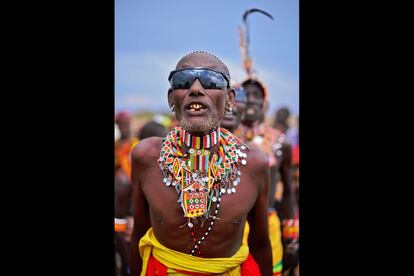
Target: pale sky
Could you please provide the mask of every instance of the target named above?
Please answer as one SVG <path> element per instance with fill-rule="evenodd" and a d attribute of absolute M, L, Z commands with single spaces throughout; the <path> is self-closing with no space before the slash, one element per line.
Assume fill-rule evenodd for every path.
<path fill-rule="evenodd" d="M 115 111 L 126 110 L 134 113 L 142 111 L 168 112 L 167 95 L 169 84 L 167 79 L 168 75 L 182 56 L 196 50 L 208 51 L 219 57 L 229 68 L 232 80 L 241 81 L 246 77 L 240 55 L 238 28 L 242 23 L 242 16 L 245 10 L 255 8 L 264 10 L 274 16 L 274 21 L 258 13 L 251 14 L 248 19 L 250 31 L 250 52 L 257 75 L 268 87 L 270 94 L 270 111 L 272 115 L 280 107 L 287 107 L 297 116 L 299 108 L 299 0 L 246 0 L 230 1 L 158 0 L 147 1 L 115 0 Z"/>

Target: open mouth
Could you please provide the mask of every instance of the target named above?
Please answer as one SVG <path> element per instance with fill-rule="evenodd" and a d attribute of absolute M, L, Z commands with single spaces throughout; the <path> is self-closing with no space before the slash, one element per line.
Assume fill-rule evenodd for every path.
<path fill-rule="evenodd" d="M 198 103 L 193 103 L 187 106 L 187 110 L 189 110 L 193 112 L 195 112 L 202 111 L 206 109 L 206 106 L 202 105 L 204 104 Z"/>
<path fill-rule="evenodd" d="M 223 120 L 233 120 L 237 117 L 237 113 L 233 110 L 231 114 L 227 114 L 226 112 L 223 118 Z"/>
<path fill-rule="evenodd" d="M 247 107 L 249 108 L 245 108 L 247 109 L 245 110 L 247 115 L 255 115 L 256 113 L 256 109 L 252 107 Z"/>
<path fill-rule="evenodd" d="M 225 115 L 222 120 L 225 122 L 231 122 L 235 121 L 236 117 L 235 119 L 235 116 L 229 115 L 231 116 Z"/>

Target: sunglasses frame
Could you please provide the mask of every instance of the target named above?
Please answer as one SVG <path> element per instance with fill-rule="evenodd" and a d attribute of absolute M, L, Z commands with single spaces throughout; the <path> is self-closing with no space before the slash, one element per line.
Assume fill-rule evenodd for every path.
<path fill-rule="evenodd" d="M 171 71 L 169 75 L 168 80 L 170 82 L 173 75 L 178 72 L 186 70 L 206 70 L 214 72 L 222 75 L 227 82 L 227 89 L 231 88 L 230 87 L 230 81 L 226 75 L 219 71 L 214 70 L 209 68 L 201 67 L 187 67 L 189 68 L 184 68 L 178 69 Z"/>

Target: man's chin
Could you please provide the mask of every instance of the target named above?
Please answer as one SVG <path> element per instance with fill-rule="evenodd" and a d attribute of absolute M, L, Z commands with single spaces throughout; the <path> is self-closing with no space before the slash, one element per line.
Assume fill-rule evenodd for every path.
<path fill-rule="evenodd" d="M 257 121 L 258 119 L 256 115 L 245 115 L 243 122 L 248 123 L 253 123 Z"/>
<path fill-rule="evenodd" d="M 212 131 L 217 125 L 217 123 L 209 123 L 209 120 L 206 120 L 206 118 L 201 118 L 193 117 L 181 121 L 180 126 L 184 129 L 190 132 L 197 133 L 208 133 Z"/>
<path fill-rule="evenodd" d="M 233 117 L 224 117 L 222 120 L 220 125 L 225 128 L 230 128 L 234 127 L 236 123 L 236 119 Z"/>

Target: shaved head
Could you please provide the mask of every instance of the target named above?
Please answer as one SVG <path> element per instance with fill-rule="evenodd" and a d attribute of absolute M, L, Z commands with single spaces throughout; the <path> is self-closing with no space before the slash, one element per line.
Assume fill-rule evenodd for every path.
<path fill-rule="evenodd" d="M 193 61 L 191 62 L 193 65 L 194 58 L 199 61 L 200 65 L 195 66 L 198 67 L 203 67 L 213 69 L 217 71 L 222 72 L 229 80 L 229 84 L 230 82 L 230 74 L 228 69 L 226 65 L 216 56 L 210 53 L 203 51 L 196 51 L 190 53 L 186 55 L 177 63 L 176 68 L 177 69 L 185 68 L 190 67 L 195 67 L 194 65 L 190 66 L 189 67 L 188 61 Z"/>

